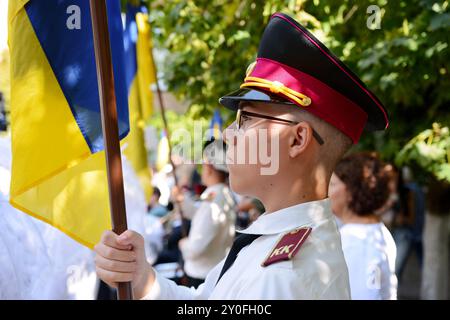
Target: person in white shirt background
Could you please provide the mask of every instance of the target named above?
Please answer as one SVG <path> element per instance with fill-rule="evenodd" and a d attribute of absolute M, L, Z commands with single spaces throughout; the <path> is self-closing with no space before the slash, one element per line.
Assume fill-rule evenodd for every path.
<path fill-rule="evenodd" d="M 205 161 L 202 166 L 201 179 L 203 184 L 208 188 L 200 195 L 200 200 L 197 204 L 186 194 L 182 193 L 179 188 L 174 188 L 172 194 L 176 201 L 181 203 L 184 217 L 191 220 L 189 235 L 179 241 L 179 246 L 184 262 L 184 271 L 187 276 L 187 286 L 196 288 L 203 282 L 210 271 L 215 266 L 225 257 L 233 242 L 235 231 L 236 211 L 235 213 L 236 202 L 232 193 L 227 184 L 228 174 L 228 169 L 225 163 L 225 148 L 223 140 L 211 140 L 205 143 L 204 152 Z"/>
<path fill-rule="evenodd" d="M 389 196 L 389 191 L 388 187 L 389 179 L 384 165 L 374 153 L 356 153 L 348 156 L 338 163 L 332 176 L 330 183 L 329 195 L 331 200 L 333 212 L 343 224 L 340 229 L 343 250 L 349 271 L 351 294 L 352 299 L 365 300 L 390 300 L 397 299 L 397 279 L 395 273 L 396 247 L 392 235 L 375 212 L 385 204 Z"/>

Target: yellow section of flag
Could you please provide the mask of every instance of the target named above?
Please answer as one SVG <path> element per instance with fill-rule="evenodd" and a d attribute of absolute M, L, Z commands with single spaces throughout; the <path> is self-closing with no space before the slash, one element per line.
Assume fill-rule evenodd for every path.
<path fill-rule="evenodd" d="M 79 242 L 91 248 L 98 242 L 103 231 L 111 228 L 104 151 L 92 154 L 72 113 L 69 105 L 31 23 L 26 11 L 23 7 L 27 1 L 10 1 L 9 14 L 9 42 L 11 58 L 11 129 L 12 151 L 12 171 L 10 195 L 10 203 L 15 207 L 58 228 Z"/>
<path fill-rule="evenodd" d="M 127 158 L 130 162 L 139 179 L 147 201 L 149 201 L 152 193 L 151 178 L 151 172 L 148 165 L 147 151 L 145 145 L 144 134 L 145 122 L 153 114 L 153 95 L 151 89 L 151 85 L 155 80 L 155 74 L 153 62 L 151 42 L 151 34 L 148 19 L 148 14 L 139 12 L 135 15 L 137 30 L 136 53 L 136 65 L 137 69 L 129 90 L 129 94 L 128 98 L 129 104 L 130 130 L 128 137 L 124 139 L 126 146 L 124 153 Z"/>

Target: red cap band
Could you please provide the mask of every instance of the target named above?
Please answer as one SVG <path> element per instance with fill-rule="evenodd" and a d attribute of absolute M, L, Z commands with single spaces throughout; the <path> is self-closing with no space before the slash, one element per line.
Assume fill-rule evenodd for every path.
<path fill-rule="evenodd" d="M 307 74 L 278 62 L 265 58 L 257 58 L 256 64 L 248 76 L 260 78 L 271 81 L 277 81 L 281 83 L 285 86 L 310 98 L 312 102 L 309 106 L 305 107 L 300 105 L 301 108 L 311 113 L 332 125 L 352 139 L 353 143 L 357 143 L 365 126 L 368 117 L 367 113 L 351 100 L 322 82 Z M 283 97 L 297 104 L 295 100 L 291 99 L 280 92 Z M 257 88 L 259 90 L 271 91 L 266 89 Z"/>

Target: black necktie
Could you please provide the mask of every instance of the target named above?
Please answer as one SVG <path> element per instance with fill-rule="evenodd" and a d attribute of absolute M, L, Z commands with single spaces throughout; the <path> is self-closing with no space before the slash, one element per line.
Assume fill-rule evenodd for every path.
<path fill-rule="evenodd" d="M 236 259 L 238 254 L 241 250 L 241 249 L 250 244 L 259 237 L 262 235 L 254 234 L 248 234 L 242 233 L 236 237 L 226 259 L 218 279 L 216 283 L 217 284 L 225 272 L 229 269 Z"/>

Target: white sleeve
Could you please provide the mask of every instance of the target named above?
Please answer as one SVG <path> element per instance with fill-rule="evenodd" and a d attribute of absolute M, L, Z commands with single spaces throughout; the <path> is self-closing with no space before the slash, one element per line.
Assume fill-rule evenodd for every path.
<path fill-rule="evenodd" d="M 183 211 L 183 217 L 187 219 L 193 219 L 194 216 L 199 207 L 201 202 L 199 201 L 194 200 L 186 191 L 184 194 L 184 199 L 180 204 Z"/>
<path fill-rule="evenodd" d="M 239 293 L 236 299 L 241 300 L 274 300 L 321 299 L 318 293 L 313 292 L 314 288 L 308 285 L 308 281 L 301 281 L 296 273 L 292 270 L 280 269 L 275 267 L 266 270 L 261 274 L 248 280 L 245 286 Z"/>
<path fill-rule="evenodd" d="M 178 285 L 173 281 L 169 279 L 165 278 L 155 271 L 155 281 L 150 292 L 141 300 L 187 300 L 200 299 L 202 291 L 202 284 L 198 289 L 190 288 L 184 286 Z"/>
<path fill-rule="evenodd" d="M 219 219 L 214 217 L 216 211 L 221 211 L 216 204 L 205 200 L 201 205 L 191 223 L 191 228 L 187 240 L 180 248 L 185 259 L 192 259 L 201 254 L 215 237 L 219 226 Z"/>
<path fill-rule="evenodd" d="M 175 282 L 164 277 L 155 271 L 155 281 L 150 292 L 141 300 L 204 300 L 208 299 L 215 287 L 216 283 L 224 262 L 224 260 L 211 270 L 207 276 L 204 283 L 203 283 L 196 289 L 192 287 L 191 288 L 176 284 Z"/>

